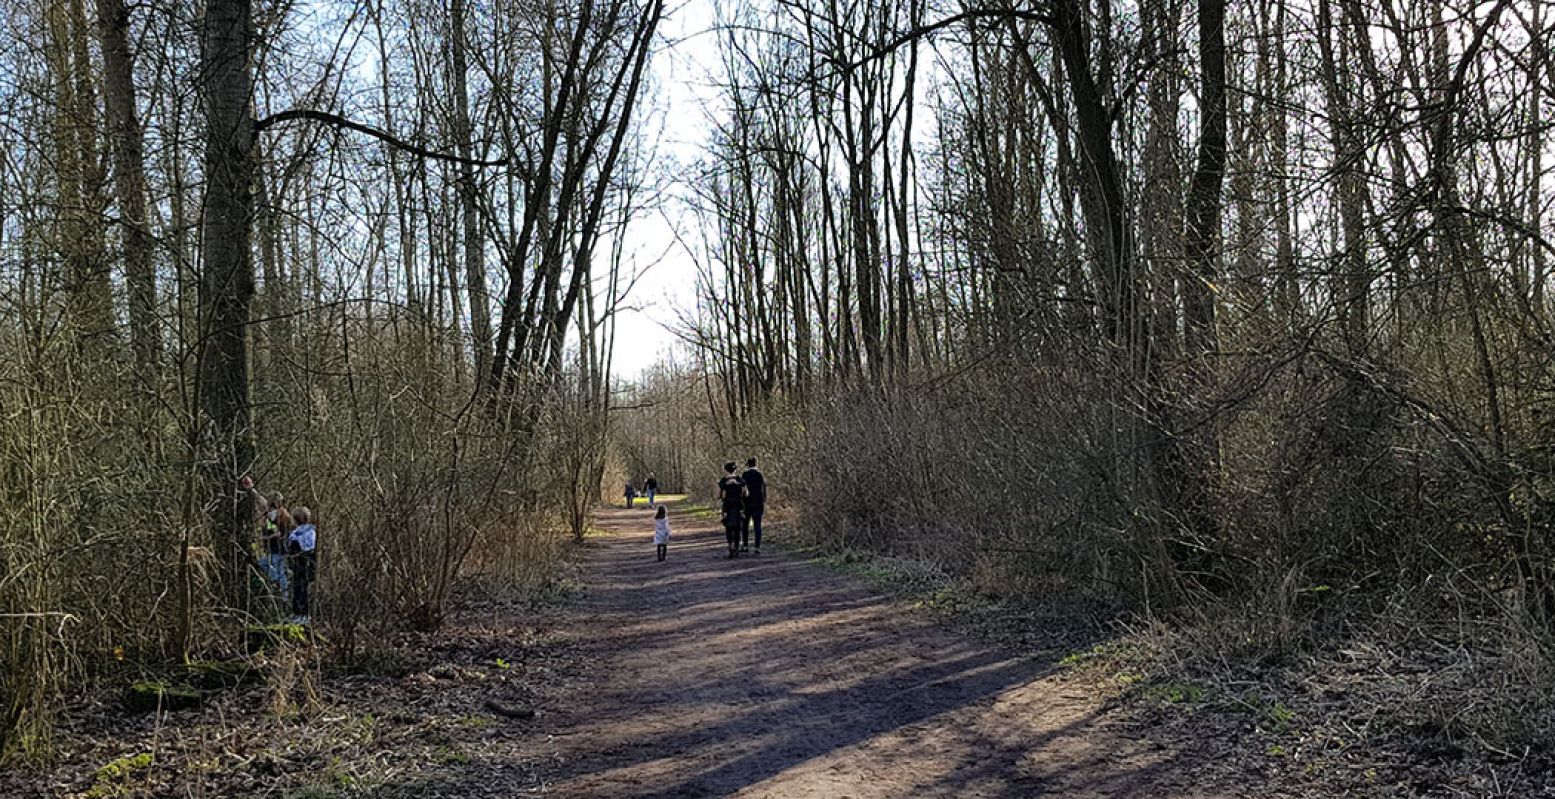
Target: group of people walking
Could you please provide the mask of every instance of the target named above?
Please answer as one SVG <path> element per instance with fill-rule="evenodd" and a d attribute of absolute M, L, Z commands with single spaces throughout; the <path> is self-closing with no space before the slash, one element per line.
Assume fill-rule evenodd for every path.
<path fill-rule="evenodd" d="M 759 555 L 762 539 L 762 524 L 767 496 L 767 484 L 764 476 L 757 466 L 756 458 L 747 459 L 744 471 L 737 472 L 737 464 L 731 461 L 724 465 L 724 475 L 718 482 L 718 496 L 728 549 L 727 558 L 736 558 L 745 553 Z M 651 475 L 643 485 L 649 497 L 649 506 L 655 509 L 654 541 L 657 561 L 666 561 L 670 532 L 666 505 L 652 505 L 652 498 L 657 488 L 657 481 Z M 627 508 L 631 507 L 635 495 L 634 486 L 629 482 L 626 487 Z"/>
<path fill-rule="evenodd" d="M 310 621 L 311 587 L 317 572 L 317 531 L 309 507 L 288 508 L 283 494 L 277 491 L 267 496 L 255 489 L 252 479 L 245 475 L 240 482 L 241 488 L 252 496 L 259 526 L 260 552 L 258 562 L 267 579 L 283 594 L 290 592 L 291 622 L 307 625 Z"/>
<path fill-rule="evenodd" d="M 737 466 L 734 461 L 724 464 L 724 476 L 719 480 L 718 488 L 729 558 L 735 558 L 744 552 L 759 555 L 762 538 L 762 522 L 767 494 L 765 477 L 758 468 L 756 458 L 747 459 L 744 471 L 736 474 Z M 754 548 L 752 544 L 752 531 L 754 531 Z"/>
<path fill-rule="evenodd" d="M 642 483 L 642 495 L 646 497 L 647 507 L 653 508 L 655 499 L 658 489 L 658 482 L 652 474 Z M 626 508 L 631 509 L 634 505 L 635 499 L 639 494 L 634 482 L 629 480 L 625 485 L 624 493 Z"/>

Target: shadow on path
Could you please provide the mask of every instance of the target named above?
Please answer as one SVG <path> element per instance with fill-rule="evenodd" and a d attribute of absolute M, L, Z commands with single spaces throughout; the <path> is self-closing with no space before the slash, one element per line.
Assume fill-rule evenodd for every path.
<path fill-rule="evenodd" d="M 991 648 L 948 631 L 842 575 L 777 554 L 726 560 L 721 529 L 684 512 L 672 513 L 673 541 L 667 563 L 654 561 L 649 510 L 602 510 L 600 522 L 607 534 L 592 547 L 587 568 L 590 590 L 578 613 L 593 666 L 584 682 L 548 725 L 557 745 L 546 793 L 566 797 L 811 796 L 1193 796 L 1179 786 L 1190 761 L 1180 753 L 1151 749 L 1110 728 L 1093 700 L 1057 679 L 1048 663 Z"/>

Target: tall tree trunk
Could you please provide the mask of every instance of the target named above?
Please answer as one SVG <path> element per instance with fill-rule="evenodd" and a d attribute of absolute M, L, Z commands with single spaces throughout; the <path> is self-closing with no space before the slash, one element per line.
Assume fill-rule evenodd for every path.
<path fill-rule="evenodd" d="M 113 332 L 114 323 L 109 271 L 104 256 L 102 219 L 103 203 L 103 177 L 98 150 L 96 95 L 87 43 L 89 35 L 82 0 L 57 0 L 48 6 L 47 18 L 49 38 L 48 57 L 56 104 L 53 135 L 59 221 L 54 232 L 57 252 L 62 256 L 71 321 L 83 344 L 98 345 Z"/>
<path fill-rule="evenodd" d="M 1181 6 L 1174 0 L 1147 5 L 1143 10 L 1149 44 L 1162 58 L 1148 85 L 1148 117 L 1142 156 L 1144 172 L 1140 211 L 1142 248 L 1140 263 L 1151 289 L 1151 310 L 1159 357 L 1172 358 L 1178 350 L 1177 296 L 1187 297 L 1192 290 L 1192 270 L 1183 268 L 1184 241 L 1182 219 L 1183 175 L 1175 144 L 1179 141 L 1180 99 L 1183 87 L 1179 75 L 1185 68 L 1180 51 Z M 1180 293 L 1176 283 L 1184 283 Z"/>
<path fill-rule="evenodd" d="M 1112 140 L 1112 119 L 1091 62 L 1089 37 L 1078 0 L 1054 0 L 1053 21 L 1055 40 L 1068 82 L 1075 113 L 1075 133 L 1080 152 L 1081 174 L 1087 179 L 1080 192 L 1082 209 L 1099 274 L 1099 299 L 1103 312 L 1105 333 L 1129 373 L 1142 374 L 1148 357 L 1149 337 L 1140 313 L 1139 282 L 1132 251 L 1133 246 L 1127 221 L 1122 175 Z"/>
<path fill-rule="evenodd" d="M 1226 67 L 1224 30 L 1225 0 L 1199 0 L 1198 16 L 1201 88 L 1199 96 L 1200 134 L 1197 163 L 1188 192 L 1185 219 L 1185 246 L 1189 271 L 1182 285 L 1184 316 L 1184 352 L 1187 383 L 1183 392 L 1189 414 L 1177 421 L 1189 430 L 1174 442 L 1176 465 L 1166 476 L 1172 481 L 1169 502 L 1193 533 L 1206 539 L 1216 533 L 1217 523 L 1209 506 L 1219 470 L 1219 439 L 1215 420 L 1200 418 L 1212 383 L 1218 343 L 1215 327 L 1215 289 L 1219 279 L 1222 197 L 1227 141 Z M 1210 564 L 1190 564 L 1192 572 L 1205 571 Z"/>
<path fill-rule="evenodd" d="M 137 364 L 153 373 L 160 346 L 155 314 L 156 280 L 153 258 L 154 241 L 151 234 L 146 198 L 143 133 L 138 116 L 134 83 L 134 61 L 129 42 L 130 13 L 124 0 L 96 0 L 98 31 L 102 50 L 105 122 L 112 154 L 115 192 L 123 234 L 122 245 L 131 343 Z"/>
<path fill-rule="evenodd" d="M 214 547 L 221 566 L 221 594 L 234 607 L 246 607 L 246 578 L 251 534 L 252 503 L 245 492 L 235 491 L 236 480 L 250 469 L 254 453 L 249 395 L 248 328 L 254 285 L 250 248 L 251 235 L 254 123 L 250 109 L 253 95 L 249 59 L 254 37 L 249 0 L 208 0 L 202 33 L 201 86 L 207 117 L 205 168 L 207 183 L 201 245 L 203 265 L 201 304 L 203 343 L 198 390 L 207 425 L 205 440 L 212 448 L 205 469 Z"/>
<path fill-rule="evenodd" d="M 1342 244 L 1330 283 L 1330 294 L 1338 316 L 1346 350 L 1354 357 L 1365 351 L 1369 325 L 1369 275 L 1366 268 L 1364 217 L 1365 190 L 1361 175 L 1364 153 L 1355 132 L 1354 103 L 1350 95 L 1353 85 L 1348 64 L 1349 36 L 1344 25 L 1335 21 L 1331 0 L 1318 0 L 1318 35 L 1336 178 L 1335 195 L 1342 235 Z"/>
<path fill-rule="evenodd" d="M 1215 290 L 1219 280 L 1222 192 L 1227 153 L 1226 52 L 1224 31 L 1225 19 L 1225 0 L 1200 0 L 1198 17 L 1201 87 L 1199 99 L 1200 133 L 1197 166 L 1190 183 L 1185 226 L 1185 242 L 1191 278 L 1184 283 L 1184 339 L 1187 356 L 1206 368 L 1204 360 L 1218 348 L 1215 326 Z"/>
<path fill-rule="evenodd" d="M 1544 0 L 1529 0 L 1529 26 L 1534 56 L 1530 61 L 1528 83 L 1530 87 L 1546 85 L 1542 81 L 1555 79 L 1548 62 L 1549 38 L 1540 34 L 1544 29 Z M 1531 153 L 1526 182 L 1527 190 L 1526 215 L 1535 230 L 1543 230 L 1542 183 L 1544 179 L 1544 155 L 1548 139 L 1542 136 L 1534 136 L 1531 145 Z M 1531 259 L 1529 283 L 1531 287 L 1530 303 L 1534 312 L 1542 318 L 1548 313 L 1545 303 L 1546 284 L 1549 276 L 1548 253 L 1538 242 L 1528 244 Z M 1530 91 L 1528 99 L 1529 130 L 1538 131 L 1543 129 L 1543 99 L 1538 91 Z"/>
<path fill-rule="evenodd" d="M 469 300 L 470 330 L 474 351 L 476 376 L 488 374 L 492 356 L 492 336 L 490 318 L 490 306 L 484 262 L 484 238 L 481 233 L 477 190 L 474 166 L 467 160 L 459 165 L 458 186 L 463 233 L 465 282 Z M 459 155 L 468 160 L 473 156 L 473 129 L 469 108 L 467 75 L 468 69 L 466 48 L 467 28 L 465 0 L 450 0 L 449 31 L 454 122 L 454 134 Z"/>

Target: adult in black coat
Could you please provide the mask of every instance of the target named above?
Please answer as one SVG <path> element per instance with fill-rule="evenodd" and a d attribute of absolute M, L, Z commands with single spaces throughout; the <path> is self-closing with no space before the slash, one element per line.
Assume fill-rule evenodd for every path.
<path fill-rule="evenodd" d="M 767 495 L 767 487 L 764 476 L 757 466 L 756 458 L 752 457 L 746 461 L 746 468 L 740 477 L 746 488 L 746 494 L 743 505 L 745 519 L 742 528 L 742 551 L 752 551 L 751 533 L 754 528 L 754 553 L 759 555 L 762 538 L 762 523 Z"/>
<path fill-rule="evenodd" d="M 729 462 L 724 465 L 725 476 L 719 481 L 718 494 L 721 502 L 722 520 L 725 530 L 727 543 L 729 547 L 728 558 L 736 558 L 740 550 L 740 536 L 744 523 L 744 503 L 746 488 L 740 476 L 736 475 L 736 462 Z"/>

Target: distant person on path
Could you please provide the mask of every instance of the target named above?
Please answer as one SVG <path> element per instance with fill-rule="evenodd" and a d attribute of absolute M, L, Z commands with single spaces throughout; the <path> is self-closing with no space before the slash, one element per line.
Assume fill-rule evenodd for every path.
<path fill-rule="evenodd" d="M 624 492 L 625 502 L 626 508 L 631 509 L 634 505 L 634 501 L 637 493 L 634 485 L 632 481 L 627 481 L 625 485 Z"/>
<path fill-rule="evenodd" d="M 662 563 L 667 557 L 667 547 L 670 537 L 670 529 L 667 517 L 667 506 L 658 504 L 655 515 L 655 527 L 653 539 L 657 549 L 657 560 Z"/>
<path fill-rule="evenodd" d="M 317 533 L 310 510 L 306 507 L 298 507 L 293 515 L 297 525 L 288 538 L 287 546 L 292 568 L 291 584 L 292 592 L 292 622 L 298 624 L 308 624 L 310 620 L 311 585 L 316 575 L 316 555 Z"/>
<path fill-rule="evenodd" d="M 719 497 L 721 501 L 722 519 L 729 549 L 728 558 L 735 558 L 739 555 L 741 533 L 744 523 L 744 509 L 745 487 L 743 480 L 735 474 L 736 464 L 731 461 L 724 465 L 725 476 L 719 481 Z"/>
<path fill-rule="evenodd" d="M 746 461 L 746 470 L 742 473 L 741 478 L 745 486 L 746 494 L 743 505 L 745 519 L 742 528 L 742 551 L 752 551 L 750 529 L 754 527 L 754 554 L 759 555 L 762 538 L 762 521 L 766 496 L 766 485 L 764 476 L 757 466 L 756 458 L 752 457 Z"/>
<path fill-rule="evenodd" d="M 647 503 L 650 508 L 654 507 L 655 498 L 658 488 L 658 484 L 655 477 L 651 474 L 644 483 L 644 491 L 647 499 Z"/>

